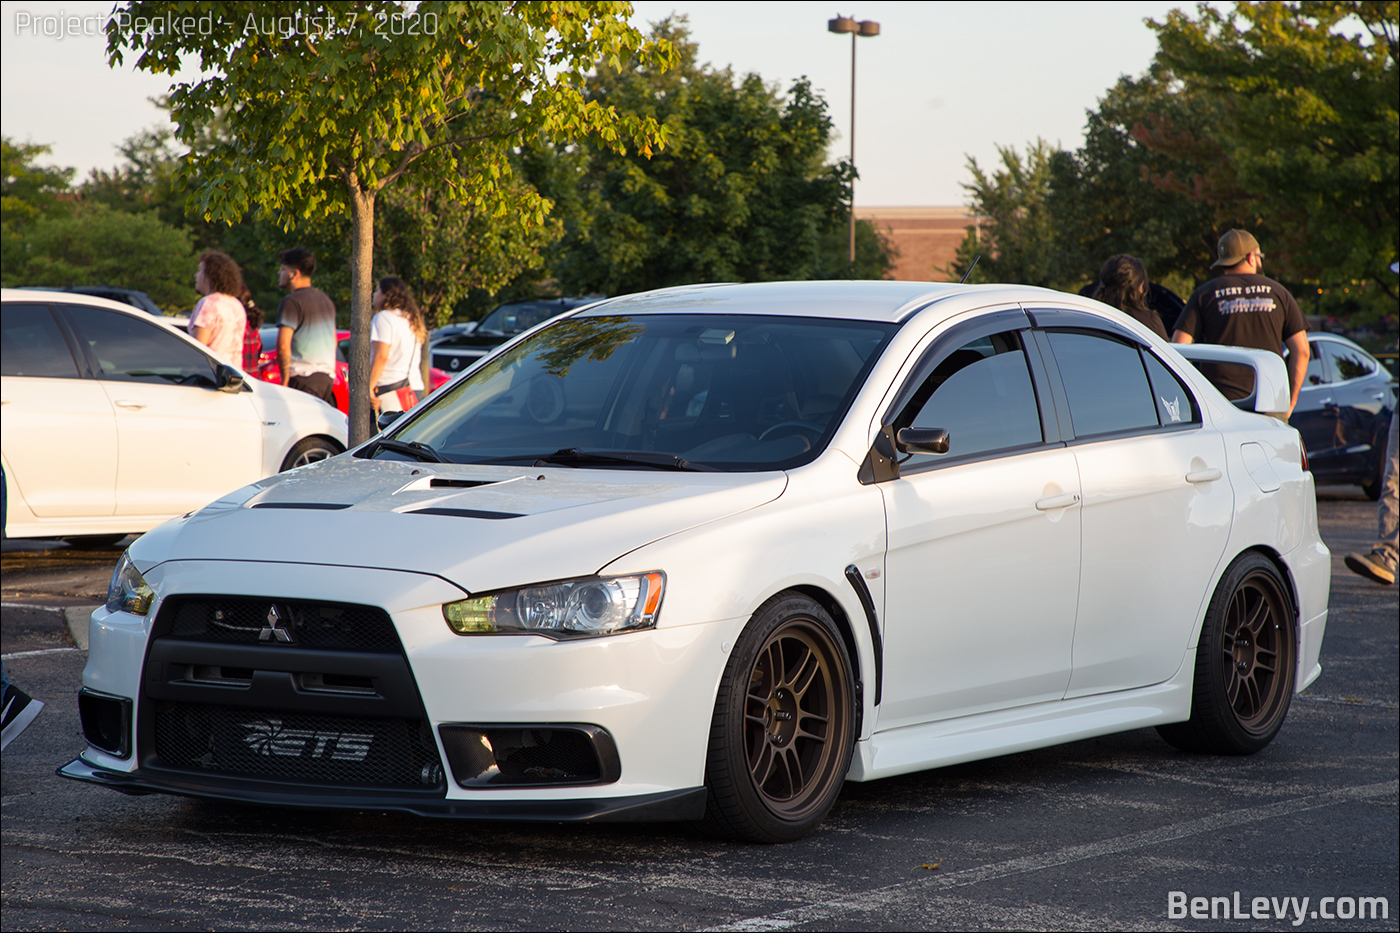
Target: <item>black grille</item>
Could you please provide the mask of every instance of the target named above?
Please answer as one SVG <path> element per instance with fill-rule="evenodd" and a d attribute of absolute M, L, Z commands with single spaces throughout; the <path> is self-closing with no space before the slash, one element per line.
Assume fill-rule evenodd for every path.
<path fill-rule="evenodd" d="M 261 598 L 213 596 L 173 597 L 162 606 L 158 628 L 161 633 L 185 640 L 240 644 L 292 643 L 305 648 L 346 651 L 400 653 L 401 646 L 391 620 L 381 609 L 360 605 Z"/>
<path fill-rule="evenodd" d="M 210 706 L 186 703 L 160 703 L 155 716 L 155 746 L 161 765 L 236 776 L 254 776 L 281 780 L 371 787 L 424 788 L 438 785 L 443 776 L 430 731 L 423 720 L 328 716 L 276 710 Z"/>

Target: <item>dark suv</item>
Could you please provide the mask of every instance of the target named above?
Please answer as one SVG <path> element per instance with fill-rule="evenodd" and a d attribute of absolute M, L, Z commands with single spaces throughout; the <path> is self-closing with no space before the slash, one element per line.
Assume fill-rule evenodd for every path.
<path fill-rule="evenodd" d="M 442 334 L 430 343 L 431 365 L 454 375 L 466 369 L 501 344 L 530 328 L 572 309 L 601 300 L 604 296 L 595 295 L 586 297 L 569 297 L 513 302 L 500 305 L 488 314 L 475 328 Z"/>
<path fill-rule="evenodd" d="M 163 317 L 164 313 L 156 303 L 143 291 L 106 285 L 69 285 L 67 286 L 26 286 L 25 288 L 74 293 L 90 295 L 123 303 L 147 312 L 158 317 Z"/>

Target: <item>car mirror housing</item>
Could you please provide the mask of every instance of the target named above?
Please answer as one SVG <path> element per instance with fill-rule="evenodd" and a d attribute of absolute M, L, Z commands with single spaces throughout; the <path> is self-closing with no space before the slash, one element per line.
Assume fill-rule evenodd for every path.
<path fill-rule="evenodd" d="M 924 428 L 907 427 L 899 429 L 896 436 L 896 447 L 901 453 L 942 455 L 948 453 L 950 440 L 948 430 L 941 428 Z"/>
<path fill-rule="evenodd" d="M 381 412 L 378 417 L 376 424 L 378 429 L 382 431 L 388 427 L 405 413 L 401 411 L 391 411 Z"/>
<path fill-rule="evenodd" d="M 220 363 L 216 371 L 216 386 L 221 392 L 236 393 L 242 391 L 244 384 L 244 375 L 228 364 Z"/>

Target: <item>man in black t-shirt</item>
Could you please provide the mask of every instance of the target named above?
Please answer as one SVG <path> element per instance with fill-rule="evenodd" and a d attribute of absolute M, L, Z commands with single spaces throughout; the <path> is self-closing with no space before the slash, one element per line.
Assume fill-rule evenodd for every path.
<path fill-rule="evenodd" d="M 1260 274 L 1264 257 L 1254 236 L 1245 230 L 1230 230 L 1219 240 L 1219 257 L 1211 268 L 1221 267 L 1222 274 L 1196 289 L 1185 304 L 1171 341 L 1186 344 L 1198 342 L 1267 350 L 1281 355 L 1284 344 L 1289 349 L 1288 368 L 1290 388 L 1289 415 L 1296 405 L 1309 359 L 1306 321 L 1295 299 L 1282 284 Z M 1221 367 L 1212 379 L 1229 399 L 1245 398 L 1253 391 L 1252 377 L 1237 373 L 1238 367 Z"/>

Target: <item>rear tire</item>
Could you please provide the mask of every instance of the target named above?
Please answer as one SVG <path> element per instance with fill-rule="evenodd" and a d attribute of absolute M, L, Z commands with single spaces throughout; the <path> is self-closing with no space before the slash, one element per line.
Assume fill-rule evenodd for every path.
<path fill-rule="evenodd" d="M 1249 551 L 1230 565 L 1211 601 L 1198 644 L 1190 721 L 1157 727 L 1161 737 L 1183 751 L 1241 755 L 1259 752 L 1274 739 L 1286 718 L 1294 688 L 1297 652 L 1295 615 L 1285 585 L 1275 565 L 1261 554 Z"/>
<path fill-rule="evenodd" d="M 829 614 L 812 599 L 790 592 L 773 597 L 758 610 L 733 649 L 720 684 L 712 719 L 705 782 L 708 789 L 706 816 L 698 828 L 707 834 L 765 843 L 793 841 L 811 832 L 831 809 L 843 785 L 854 747 L 854 678 L 845 643 Z"/>
<path fill-rule="evenodd" d="M 316 436 L 305 438 L 294 445 L 283 461 L 280 472 L 285 472 L 293 468 L 324 460 L 343 452 L 343 448 L 335 441 L 329 438 Z"/>

